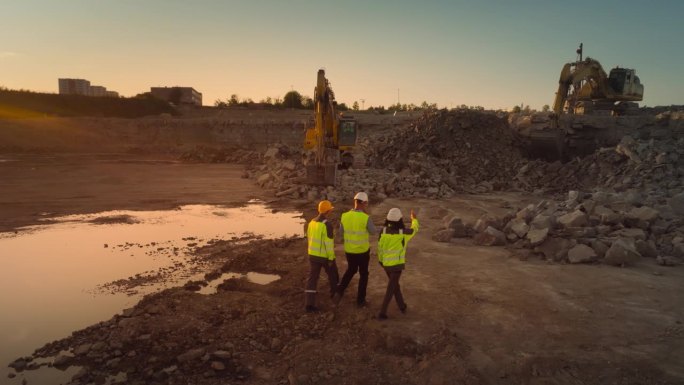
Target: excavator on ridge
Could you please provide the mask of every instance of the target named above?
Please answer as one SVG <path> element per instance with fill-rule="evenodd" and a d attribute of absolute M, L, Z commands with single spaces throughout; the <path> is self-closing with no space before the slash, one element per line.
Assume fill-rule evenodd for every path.
<path fill-rule="evenodd" d="M 577 50 L 578 58 L 576 62 L 565 64 L 560 75 L 558 88 L 552 110 L 557 114 L 565 113 L 576 114 L 588 114 L 601 111 L 614 115 L 624 115 L 628 109 L 638 108 L 637 102 L 643 99 L 644 88 L 636 74 L 635 70 L 617 67 L 613 68 L 608 75 L 597 60 L 588 57 L 582 61 L 583 45 L 582 42 Z"/>
<path fill-rule="evenodd" d="M 620 116 L 637 114 L 639 110 L 637 102 L 643 99 L 644 87 L 634 69 L 615 67 L 607 74 L 599 62 L 589 57 L 583 60 L 583 45 L 582 42 L 576 52 L 578 56 L 575 62 L 566 63 L 561 70 L 556 94 L 552 108 L 552 113 L 549 119 L 528 132 L 530 152 L 533 156 L 545 158 L 549 160 L 560 159 L 568 159 L 572 156 L 591 153 L 597 146 L 614 145 L 616 121 Z"/>

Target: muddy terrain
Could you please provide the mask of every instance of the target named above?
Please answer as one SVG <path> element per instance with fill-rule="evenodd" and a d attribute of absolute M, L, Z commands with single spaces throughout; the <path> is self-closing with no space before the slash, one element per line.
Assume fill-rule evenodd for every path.
<path fill-rule="evenodd" d="M 638 228 L 659 253 L 677 250 L 679 217 L 669 216 L 667 202 L 681 190 L 676 182 L 661 194 L 642 198 L 658 210 L 658 220 L 667 225 L 661 234 L 655 221 L 638 222 L 614 207 L 620 221 L 609 224 L 586 206 L 597 194 L 561 204 L 541 182 L 529 189 L 517 178 L 505 179 L 506 173 L 490 172 L 486 182 L 456 169 L 429 173 L 427 166 L 444 155 L 425 146 L 426 156 L 414 153 L 405 169 L 385 170 L 394 189 L 388 190 L 388 180 L 375 178 L 371 194 L 371 216 L 379 225 L 390 207 L 416 211 L 422 228 L 409 245 L 407 268 L 400 281 L 409 309 L 404 315 L 391 303 L 387 321 L 376 318 L 388 279 L 377 263 L 373 244 L 367 307 L 355 307 L 356 277 L 338 307 L 323 293 L 327 280 L 324 274 L 319 282 L 321 313 L 308 314 L 303 311 L 304 289 L 308 267 L 304 237 L 246 242 L 219 240 L 195 251 L 207 269 L 205 279 L 147 296 L 137 305 L 101 322 L 38 348 L 32 357 L 17 358 L 3 376 L 7 384 L 19 384 L 30 370 L 47 365 L 76 371 L 70 383 L 189 384 L 684 384 L 684 300 L 681 296 L 684 274 L 681 266 L 667 266 L 654 257 L 643 256 L 614 268 L 597 255 L 578 264 L 568 258 L 568 249 L 559 258 L 546 256 L 530 238 L 504 226 L 523 210 L 547 210 L 534 215 L 559 217 L 578 210 L 587 215 L 586 224 L 548 226 L 544 238 L 572 240 L 572 246 L 611 241 L 615 232 L 634 234 Z M 1 155 L 0 172 L 3 182 L 0 230 L 7 231 L 60 214 L 95 212 L 112 209 L 162 209 L 190 203 L 240 205 L 252 198 L 261 198 L 275 210 L 299 210 L 306 219 L 313 217 L 316 199 L 335 196 L 335 217 L 352 205 L 347 191 L 301 190 L 296 183 L 260 187 L 257 178 L 269 171 L 272 180 L 289 179 L 282 169 L 261 158 L 259 164 L 187 163 L 170 156 L 122 154 L 112 155 L 37 154 Z M 225 272 L 275 274 L 281 278 L 264 285 L 241 278 L 226 279 L 213 294 L 200 294 L 199 289 Z M 346 266 L 341 244 L 337 244 L 337 265 L 343 273 Z M 371 179 L 372 170 L 357 170 L 349 174 Z M 531 221 L 523 215 L 515 223 L 533 229 Z M 376 159 L 388 159 L 383 146 L 375 149 Z M 457 165 L 468 160 L 455 152 L 450 161 Z M 585 230 L 576 236 L 577 227 L 605 230 L 605 235 Z M 510 156 L 522 167 L 526 161 L 511 152 Z M 493 166 L 506 165 L 507 159 L 495 159 Z M 435 236 L 446 229 L 450 231 L 445 240 Z M 479 162 L 477 171 L 483 174 L 487 166 Z M 423 184 L 400 184 L 413 178 Z M 476 229 L 487 217 L 487 229 Z M 456 230 L 454 216 L 464 228 Z M 278 162 L 289 160 L 281 151 Z M 633 208 L 620 204 L 625 213 Z"/>

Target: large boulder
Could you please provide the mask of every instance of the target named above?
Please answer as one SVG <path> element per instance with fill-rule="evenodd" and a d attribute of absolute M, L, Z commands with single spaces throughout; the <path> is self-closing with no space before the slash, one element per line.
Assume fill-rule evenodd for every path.
<path fill-rule="evenodd" d="M 635 240 L 643 240 L 647 239 L 647 235 L 645 231 L 639 228 L 625 228 L 612 232 L 610 236 L 625 238 L 629 238 Z"/>
<path fill-rule="evenodd" d="M 535 213 L 535 206 L 531 204 L 517 212 L 515 217 L 522 220 L 526 223 L 530 221 L 534 217 Z"/>
<path fill-rule="evenodd" d="M 543 254 L 545 258 L 549 260 L 560 261 L 564 259 L 567 255 L 568 251 L 575 245 L 575 241 L 563 238 L 559 238 L 549 237 L 544 240 L 541 244 L 535 247 L 534 251 L 538 253 Z"/>
<path fill-rule="evenodd" d="M 591 242 L 591 246 L 599 258 L 603 258 L 608 250 L 610 246 L 601 240 L 597 239 L 596 239 Z"/>
<path fill-rule="evenodd" d="M 530 230 L 527 232 L 526 237 L 529 241 L 532 246 L 535 246 L 541 244 L 546 238 L 548 234 L 549 230 L 548 228 L 543 228 L 545 229 L 534 229 Z"/>
<path fill-rule="evenodd" d="M 447 229 L 450 229 L 454 231 L 453 237 L 459 238 L 466 237 L 466 228 L 461 218 L 457 217 L 452 217 L 447 223 Z"/>
<path fill-rule="evenodd" d="M 496 229 L 501 229 L 502 227 L 501 221 L 498 219 L 488 215 L 484 215 L 479 218 L 475 224 L 474 229 L 477 233 L 483 233 L 488 227 L 492 227 Z"/>
<path fill-rule="evenodd" d="M 684 192 L 682 192 L 670 198 L 668 203 L 672 210 L 672 212 L 678 215 L 684 215 Z"/>
<path fill-rule="evenodd" d="M 450 242 L 451 239 L 455 237 L 455 231 L 452 229 L 444 229 L 439 231 L 432 235 L 432 240 L 436 241 L 437 242 Z"/>
<path fill-rule="evenodd" d="M 621 238 L 613 242 L 611 246 L 606 253 L 603 262 L 610 265 L 619 266 L 632 264 L 639 260 L 641 256 L 634 245 L 634 241 L 630 239 Z"/>
<path fill-rule="evenodd" d="M 570 263 L 585 263 L 594 261 L 597 257 L 597 253 L 590 247 L 586 245 L 582 244 L 578 244 L 572 248 L 568 252 L 568 259 Z"/>
<path fill-rule="evenodd" d="M 558 218 L 558 222 L 566 228 L 571 227 L 580 227 L 588 225 L 588 219 L 587 214 L 580 210 L 576 210 L 572 212 L 564 215 Z"/>
<path fill-rule="evenodd" d="M 642 221 L 652 223 L 660 216 L 660 212 L 653 208 L 646 206 L 641 206 L 643 207 L 634 208 L 629 211 L 626 215 L 626 219 L 627 218 L 631 220 Z"/>
<path fill-rule="evenodd" d="M 267 173 L 263 174 L 257 178 L 257 184 L 262 187 L 272 179 L 272 175 L 270 173 Z"/>
<path fill-rule="evenodd" d="M 601 205 L 598 205 L 593 208 L 592 216 L 598 218 L 599 221 L 604 224 L 616 224 L 622 222 L 622 216 L 611 209 Z"/>
<path fill-rule="evenodd" d="M 650 240 L 635 240 L 635 246 L 636 250 L 644 257 L 651 258 L 656 258 L 658 255 L 658 251 L 654 242 Z"/>
<path fill-rule="evenodd" d="M 520 218 L 514 218 L 508 222 L 504 229 L 505 232 L 508 233 L 512 232 L 516 234 L 518 238 L 523 238 L 529 230 L 530 226 L 526 223 L 524 219 Z"/>
<path fill-rule="evenodd" d="M 535 217 L 530 224 L 530 227 L 534 229 L 550 229 L 554 227 L 556 223 L 556 216 L 540 214 Z"/>
<path fill-rule="evenodd" d="M 490 246 L 501 246 L 506 244 L 506 237 L 504 233 L 490 226 L 482 232 L 474 236 L 474 242 L 479 245 Z"/>

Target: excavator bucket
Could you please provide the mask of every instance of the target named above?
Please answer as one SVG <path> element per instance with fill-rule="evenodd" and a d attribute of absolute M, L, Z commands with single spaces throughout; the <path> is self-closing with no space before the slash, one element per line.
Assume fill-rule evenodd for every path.
<path fill-rule="evenodd" d="M 319 166 L 313 165 L 306 165 L 307 177 L 307 184 L 313 185 L 336 186 L 337 170 L 336 165 L 332 164 L 330 165 Z"/>

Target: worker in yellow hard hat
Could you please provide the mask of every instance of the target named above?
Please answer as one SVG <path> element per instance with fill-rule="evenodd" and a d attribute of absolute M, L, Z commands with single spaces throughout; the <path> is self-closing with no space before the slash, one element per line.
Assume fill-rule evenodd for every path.
<path fill-rule="evenodd" d="M 333 237 L 334 237 L 333 228 L 328 217 L 334 208 L 331 202 L 326 199 L 318 203 L 318 216 L 309 222 L 307 227 L 308 249 L 310 268 L 309 275 L 305 291 L 305 308 L 306 312 L 315 312 L 320 310 L 316 305 L 317 285 L 321 269 L 324 269 L 327 274 L 329 280 L 331 297 L 335 294 L 339 278 L 339 275 L 335 260 Z"/>

